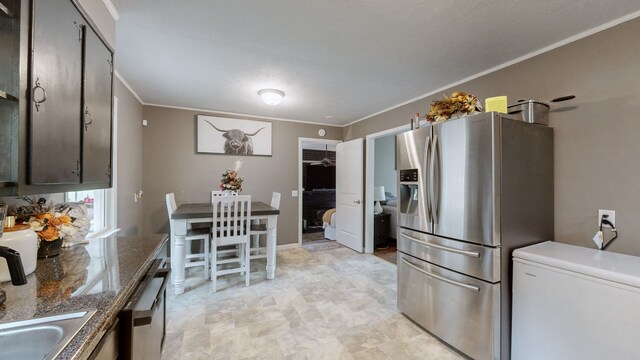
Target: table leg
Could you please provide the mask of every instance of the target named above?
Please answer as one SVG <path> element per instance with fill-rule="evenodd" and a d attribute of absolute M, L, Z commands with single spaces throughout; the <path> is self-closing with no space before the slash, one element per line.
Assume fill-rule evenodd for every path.
<path fill-rule="evenodd" d="M 267 235 L 267 245 L 266 243 L 267 251 L 267 266 L 266 264 L 267 279 L 275 279 L 276 259 L 277 223 L 277 216 L 273 216 L 274 219 L 271 219 L 271 221 L 267 221 L 269 227 Z"/>
<path fill-rule="evenodd" d="M 175 294 L 180 294 L 184 293 L 185 271 L 186 254 L 185 243 L 185 239 L 187 231 L 187 223 L 186 219 L 176 219 L 174 222 L 174 226 L 173 233 L 171 237 L 171 271 L 175 290 Z"/>

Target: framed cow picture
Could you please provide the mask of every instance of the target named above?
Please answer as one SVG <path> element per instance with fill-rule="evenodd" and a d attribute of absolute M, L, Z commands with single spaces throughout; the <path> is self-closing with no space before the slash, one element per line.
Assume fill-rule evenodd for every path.
<path fill-rule="evenodd" d="M 272 122 L 226 118 L 202 115 L 197 115 L 197 153 L 204 153 L 247 156 L 251 155 L 256 156 L 272 156 Z"/>

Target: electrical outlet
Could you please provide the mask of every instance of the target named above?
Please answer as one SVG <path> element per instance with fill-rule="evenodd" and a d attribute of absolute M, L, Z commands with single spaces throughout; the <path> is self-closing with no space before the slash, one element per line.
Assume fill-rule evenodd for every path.
<path fill-rule="evenodd" d="M 597 226 L 599 227 L 603 215 L 608 215 L 608 220 L 615 226 L 616 223 L 615 218 L 615 210 L 607 210 L 599 209 L 598 211 Z M 608 228 L 610 228 L 610 226 L 605 224 L 603 227 Z"/>
<path fill-rule="evenodd" d="M 291 196 L 295 198 L 298 197 L 298 190 L 292 190 L 292 194 Z"/>

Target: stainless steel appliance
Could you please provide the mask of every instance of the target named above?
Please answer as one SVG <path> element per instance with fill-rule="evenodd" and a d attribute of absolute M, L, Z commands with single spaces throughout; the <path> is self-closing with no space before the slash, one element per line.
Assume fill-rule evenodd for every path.
<path fill-rule="evenodd" d="M 119 314 L 120 327 L 119 359 L 160 359 L 166 332 L 166 288 L 170 271 L 165 268 L 164 259 L 159 258 L 154 261 L 129 300 Z"/>
<path fill-rule="evenodd" d="M 553 130 L 547 127 L 506 118 L 497 113 L 483 113 L 407 132 L 397 136 L 397 160 L 399 177 L 398 254 L 398 306 L 403 313 L 430 332 L 474 359 L 506 359 L 510 358 L 511 253 L 515 248 L 551 239 L 554 227 L 553 186 Z"/>

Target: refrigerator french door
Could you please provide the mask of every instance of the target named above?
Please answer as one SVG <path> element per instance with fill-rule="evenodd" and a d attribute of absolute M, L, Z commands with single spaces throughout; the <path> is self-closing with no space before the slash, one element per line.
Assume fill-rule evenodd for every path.
<path fill-rule="evenodd" d="M 509 119 L 495 113 L 481 113 L 397 135 L 397 159 L 399 180 L 398 227 L 398 306 L 402 312 L 435 335 L 474 359 L 509 359 L 511 281 L 510 258 L 512 249 L 550 239 L 553 235 L 553 132 L 551 128 Z"/>
<path fill-rule="evenodd" d="M 474 116 L 434 125 L 431 143 L 430 175 L 431 189 L 429 196 L 432 209 L 433 234 L 468 242 L 491 246 L 499 246 L 499 235 L 494 233 L 495 223 L 494 213 L 495 199 L 499 167 L 494 166 L 498 152 L 495 146 L 494 128 L 497 124 L 491 116 Z"/>

